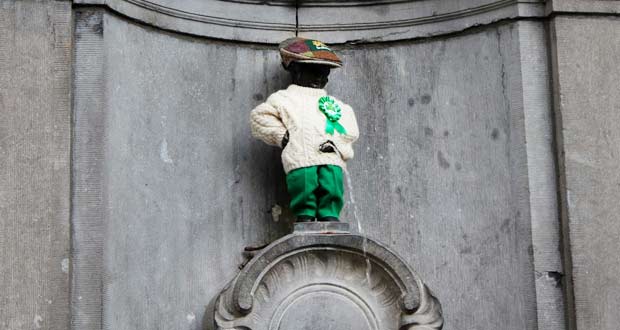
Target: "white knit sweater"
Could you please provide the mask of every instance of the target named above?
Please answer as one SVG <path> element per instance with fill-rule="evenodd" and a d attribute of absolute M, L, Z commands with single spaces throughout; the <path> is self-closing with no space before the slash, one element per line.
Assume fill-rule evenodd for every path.
<path fill-rule="evenodd" d="M 352 143 L 358 138 L 359 132 L 354 113 L 350 106 L 334 98 L 336 103 L 340 105 L 342 116 L 338 121 L 346 129 L 346 134 L 342 135 L 336 131 L 331 135 L 326 133 L 327 117 L 319 110 L 318 103 L 320 97 L 327 95 L 325 90 L 299 86 L 292 84 L 287 89 L 276 92 L 269 96 L 265 103 L 259 105 L 251 111 L 251 121 L 252 135 L 270 145 L 281 146 L 282 140 L 286 132 L 289 131 L 289 141 L 282 153 L 282 163 L 286 173 L 298 168 L 319 165 L 335 165 L 344 167 L 347 160 L 353 157 Z M 319 146 L 328 140 L 332 141 L 338 150 L 334 153 L 324 153 L 319 150 Z"/>

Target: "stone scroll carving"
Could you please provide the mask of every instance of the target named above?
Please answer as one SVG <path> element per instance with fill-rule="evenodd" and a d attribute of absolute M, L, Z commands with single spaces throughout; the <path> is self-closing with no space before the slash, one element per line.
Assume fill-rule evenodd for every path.
<path fill-rule="evenodd" d="M 215 313 L 216 328 L 224 330 L 277 330 L 304 329 L 373 330 L 423 330 L 442 329 L 443 320 L 440 303 L 415 272 L 408 267 L 396 254 L 378 242 L 362 236 L 341 232 L 327 234 L 319 232 L 298 231 L 273 243 L 264 249 L 249 262 L 232 282 L 222 291 L 216 302 Z"/>

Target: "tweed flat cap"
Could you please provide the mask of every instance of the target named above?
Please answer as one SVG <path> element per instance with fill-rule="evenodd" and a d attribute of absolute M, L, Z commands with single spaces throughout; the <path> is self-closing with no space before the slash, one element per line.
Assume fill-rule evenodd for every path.
<path fill-rule="evenodd" d="M 285 67 L 288 67 L 291 62 L 310 63 L 321 64 L 337 68 L 342 66 L 342 61 L 329 47 L 322 42 L 317 40 L 296 37 L 294 38 L 290 38 L 280 43 L 279 48 L 283 63 Z"/>

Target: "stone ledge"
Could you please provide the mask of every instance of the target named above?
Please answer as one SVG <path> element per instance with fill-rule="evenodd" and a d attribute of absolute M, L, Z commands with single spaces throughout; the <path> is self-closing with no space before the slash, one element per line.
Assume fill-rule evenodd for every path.
<path fill-rule="evenodd" d="M 297 234 L 311 233 L 332 234 L 346 234 L 350 233 L 349 224 L 344 222 L 320 222 L 316 221 L 312 222 L 294 223 L 294 233 Z"/>

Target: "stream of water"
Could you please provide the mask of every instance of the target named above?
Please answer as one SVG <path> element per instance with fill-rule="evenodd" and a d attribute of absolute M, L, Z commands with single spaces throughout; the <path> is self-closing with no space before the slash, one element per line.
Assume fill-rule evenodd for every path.
<path fill-rule="evenodd" d="M 350 204 L 352 205 L 353 217 L 354 222 L 356 223 L 358 232 L 363 238 L 362 248 L 364 257 L 366 262 L 365 274 L 367 283 L 368 283 L 369 287 L 372 287 L 371 278 L 372 265 L 367 255 L 367 239 L 357 212 L 357 206 L 354 195 L 354 191 L 352 181 L 350 175 L 348 171 L 345 166 L 343 169 L 345 174 L 345 179 L 347 187 L 349 198 Z"/>

